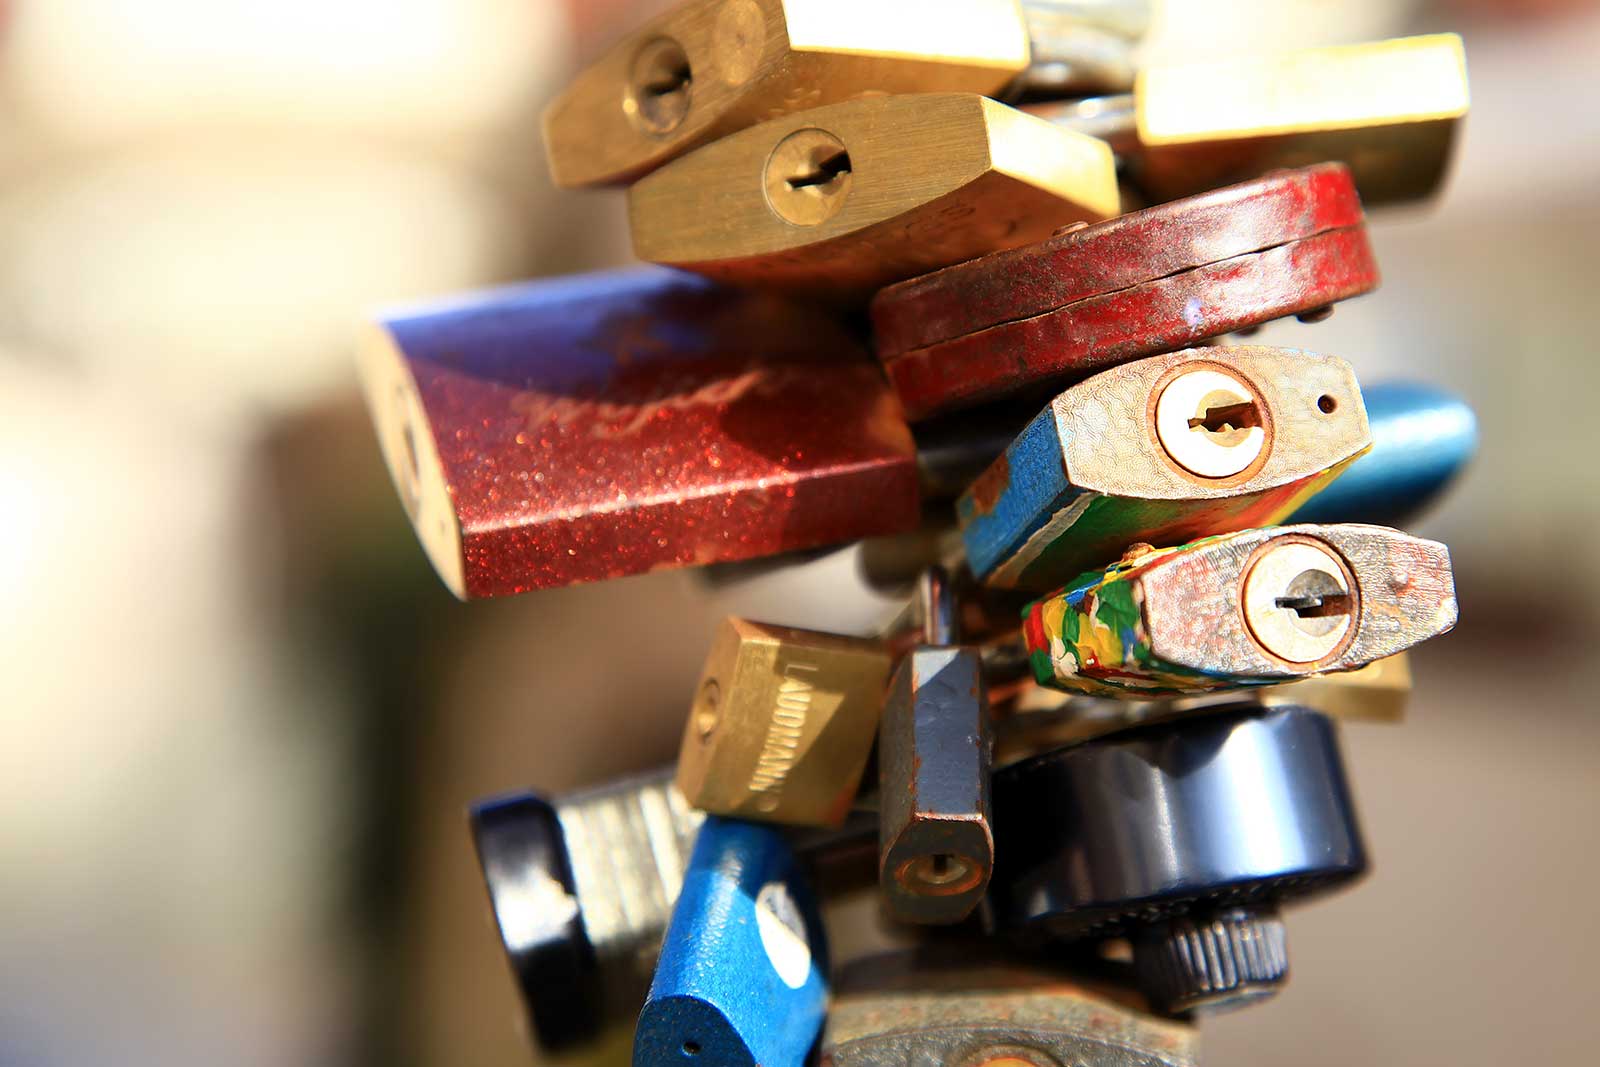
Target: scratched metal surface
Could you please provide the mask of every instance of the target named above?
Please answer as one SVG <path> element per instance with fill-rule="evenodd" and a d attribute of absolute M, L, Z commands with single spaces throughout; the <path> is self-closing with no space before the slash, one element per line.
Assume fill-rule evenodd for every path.
<path fill-rule="evenodd" d="M 1343 651 L 1318 670 L 1348 670 L 1400 652 L 1453 628 L 1457 617 L 1457 602 L 1448 549 L 1442 544 L 1382 527 L 1357 524 L 1314 525 L 1302 524 L 1248 532 L 1219 540 L 1201 551 L 1180 554 L 1145 575 L 1141 585 L 1153 656 L 1170 663 L 1235 676 L 1269 678 L 1293 677 L 1306 671 L 1270 658 L 1250 639 L 1240 604 L 1240 581 L 1245 563 L 1256 548 L 1277 537 L 1298 534 L 1330 544 L 1351 568 L 1357 586 L 1358 616 L 1353 637 Z M 1194 598 L 1194 589 L 1216 589 L 1216 596 Z"/>
<path fill-rule="evenodd" d="M 1377 287 L 1378 273 L 1348 169 L 1331 164 L 1267 177 L 1056 236 L 1038 245 L 994 254 L 885 289 L 871 305 L 876 348 L 911 419 L 996 397 L 1043 380 L 1066 379 L 1134 358 L 1171 350 L 1288 315 L 1308 313 Z"/>
<path fill-rule="evenodd" d="M 414 516 L 426 541 L 437 523 L 458 525 L 460 596 L 476 598 L 611 578 L 662 568 L 743 559 L 910 529 L 919 520 L 914 447 L 896 402 L 856 340 L 833 319 L 766 296 L 723 289 L 672 271 L 651 270 L 593 274 L 517 285 L 468 302 L 404 312 L 385 324 L 414 387 L 441 469 L 422 473 L 445 483 L 450 514 Z M 407 458 L 389 454 L 391 470 Z M 451 561 L 434 560 L 443 574 Z"/>

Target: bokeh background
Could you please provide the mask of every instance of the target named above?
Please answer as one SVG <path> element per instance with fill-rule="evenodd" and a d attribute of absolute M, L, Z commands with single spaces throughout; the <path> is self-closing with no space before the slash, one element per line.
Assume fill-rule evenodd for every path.
<path fill-rule="evenodd" d="M 620 194 L 555 192 L 545 176 L 536 120 L 542 103 L 575 67 L 662 2 L 599 0 L 0 0 L 0 1065 L 528 1064 L 530 1059 L 464 827 L 470 799 L 530 784 L 557 790 L 670 759 L 711 624 L 729 610 L 799 625 L 866 630 L 887 606 L 858 590 L 848 550 L 793 572 L 716 585 L 680 572 L 463 607 L 433 579 L 389 485 L 354 389 L 351 338 L 372 305 L 629 260 Z M 1448 194 L 1430 210 L 1373 220 L 1386 284 L 1318 326 L 1269 326 L 1262 342 L 1304 344 L 1347 356 L 1366 380 L 1418 376 L 1448 384 L 1478 405 L 1482 458 L 1422 530 L 1454 546 L 1464 622 L 1415 658 L 1419 692 L 1404 726 L 1349 725 L 1344 735 L 1377 871 L 1361 888 L 1291 916 L 1295 981 L 1276 1002 L 1207 1026 L 1207 1061 L 1221 1065 L 1592 1063 L 1600 721 L 1592 685 L 1600 594 L 1596 308 L 1600 268 L 1600 9 L 1574 0 L 1169 0 L 1150 52 L 1212 54 L 1454 28 L 1466 35 L 1474 101 Z"/>

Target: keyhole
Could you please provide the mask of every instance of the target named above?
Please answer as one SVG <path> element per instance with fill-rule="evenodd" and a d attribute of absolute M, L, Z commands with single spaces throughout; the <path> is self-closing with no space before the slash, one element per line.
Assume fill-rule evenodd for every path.
<path fill-rule="evenodd" d="M 1213 441 L 1226 447 L 1235 447 L 1247 438 L 1249 429 L 1261 426 L 1260 410 L 1252 400 L 1239 398 L 1237 394 L 1224 390 L 1217 390 L 1203 398 L 1196 415 L 1188 419 L 1188 428 L 1206 433 Z"/>
<path fill-rule="evenodd" d="M 830 154 L 817 162 L 809 172 L 788 179 L 788 185 L 793 189 L 816 189 L 820 192 L 826 192 L 825 187 L 837 181 L 850 172 L 850 160 L 847 152 L 841 150 Z"/>
<path fill-rule="evenodd" d="M 1184 370 L 1161 388 L 1154 413 L 1156 438 L 1168 457 L 1190 473 L 1209 478 L 1233 477 L 1249 470 L 1267 448 L 1267 415 L 1255 393 L 1231 373 L 1212 366 L 1203 365 Z"/>
<path fill-rule="evenodd" d="M 646 44 L 635 58 L 630 78 L 629 90 L 624 99 L 624 107 L 636 124 L 647 134 L 667 134 L 682 123 L 689 109 L 693 77 L 688 57 L 678 43 L 668 38 L 659 38 Z"/>
<path fill-rule="evenodd" d="M 697 731 L 702 739 L 709 738 L 719 725 L 721 713 L 721 699 L 720 686 L 716 678 L 708 678 L 702 685 L 696 704 L 693 720 Z"/>
<path fill-rule="evenodd" d="M 919 856 L 901 865 L 896 877 L 907 890 L 920 895 L 947 895 L 964 891 L 978 884 L 982 877 L 982 871 L 975 862 L 960 854 L 945 852 L 938 852 Z"/>
<path fill-rule="evenodd" d="M 1338 578 L 1321 569 L 1307 569 L 1295 576 L 1287 585 L 1283 594 L 1274 599 L 1274 606 L 1293 612 L 1295 625 L 1302 631 L 1313 636 L 1322 636 L 1332 631 L 1351 611 L 1351 597 Z"/>
<path fill-rule="evenodd" d="M 767 160 L 764 185 L 769 206 L 783 220 L 794 225 L 809 226 L 823 222 L 841 209 L 848 195 L 853 175 L 852 160 L 844 144 L 837 137 L 815 128 L 796 131 L 778 143 Z"/>

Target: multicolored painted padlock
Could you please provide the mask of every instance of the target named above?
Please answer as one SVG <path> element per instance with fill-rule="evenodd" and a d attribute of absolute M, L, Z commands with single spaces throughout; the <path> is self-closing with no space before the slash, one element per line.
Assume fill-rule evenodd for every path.
<path fill-rule="evenodd" d="M 1062 590 L 1025 608 L 1023 634 L 1035 678 L 1041 685 L 1090 695 L 1141 698 L 1277 683 L 1322 672 L 1355 669 L 1449 631 L 1456 624 L 1457 604 L 1448 550 L 1441 544 L 1382 527 L 1352 524 L 1285 526 L 1234 533 L 1162 550 L 1140 545 L 1112 567 L 1085 574 Z"/>

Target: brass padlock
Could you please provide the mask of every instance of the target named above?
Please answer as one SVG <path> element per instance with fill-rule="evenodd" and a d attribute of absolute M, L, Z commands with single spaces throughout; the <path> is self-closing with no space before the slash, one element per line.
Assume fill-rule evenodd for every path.
<path fill-rule="evenodd" d="M 544 113 L 544 135 L 551 172 L 557 185 L 572 187 L 628 182 L 700 145 L 777 116 L 863 95 L 955 91 L 995 95 L 1030 66 L 1029 33 L 1016 0 L 922 0 L 912 9 L 899 0 L 696 0 L 683 4 L 624 39 L 576 77 Z"/>
<path fill-rule="evenodd" d="M 692 805 L 714 814 L 802 825 L 834 826 L 843 821 L 856 794 L 876 733 L 892 659 L 886 647 L 877 641 L 762 624 L 730 616 L 718 629 L 694 698 L 680 750 L 677 784 Z"/>
<path fill-rule="evenodd" d="M 639 257 L 739 284 L 791 290 L 840 301 L 861 301 L 886 284 L 994 251 L 1040 241 L 1064 225 L 1108 218 L 1120 210 L 1114 158 L 1104 141 L 1053 125 L 974 94 L 922 94 L 863 98 L 775 119 L 705 146 L 641 179 L 628 192 L 634 248 Z"/>
<path fill-rule="evenodd" d="M 1126 97 L 1029 105 L 1029 112 L 1073 129 L 1106 137 L 1124 158 L 1130 181 L 1153 202 L 1172 200 L 1281 169 L 1339 160 L 1350 166 L 1363 202 L 1368 206 L 1424 199 L 1434 195 L 1444 180 L 1458 127 L 1470 105 L 1463 44 L 1456 34 L 1438 34 L 1257 56 L 1150 65 L 1139 72 L 1131 102 Z"/>

